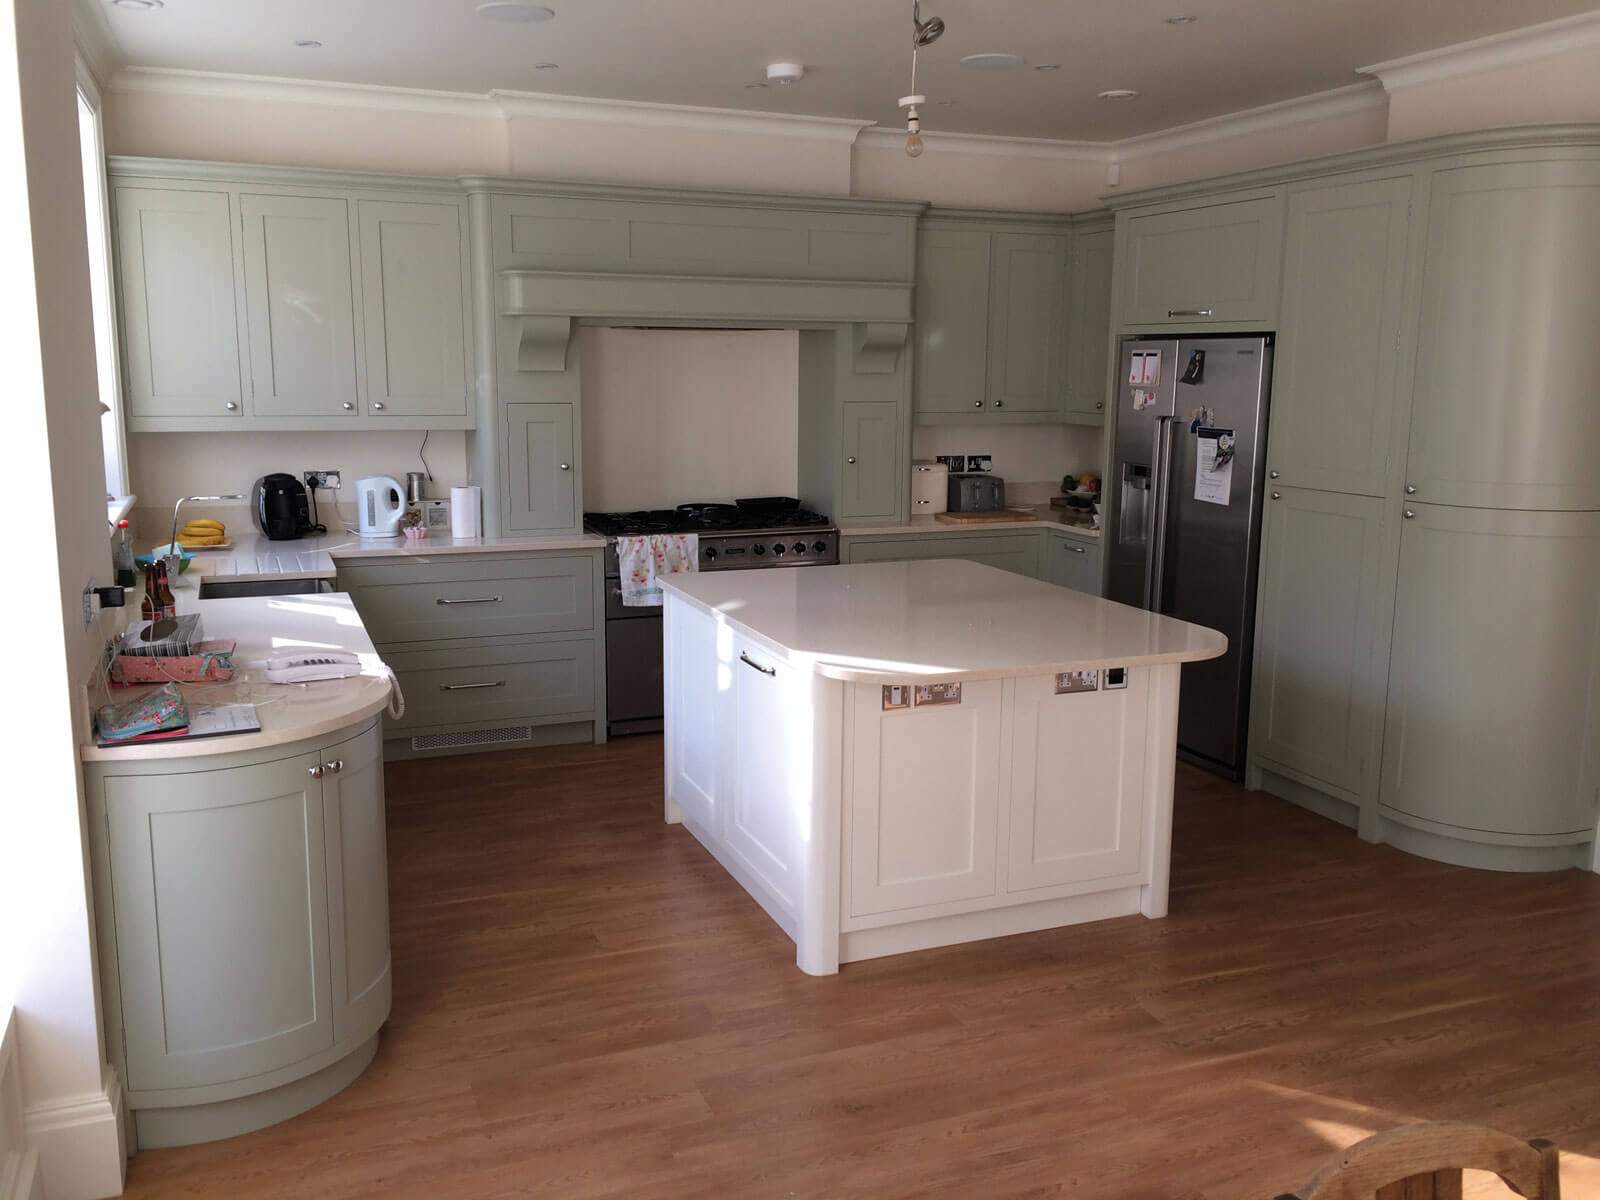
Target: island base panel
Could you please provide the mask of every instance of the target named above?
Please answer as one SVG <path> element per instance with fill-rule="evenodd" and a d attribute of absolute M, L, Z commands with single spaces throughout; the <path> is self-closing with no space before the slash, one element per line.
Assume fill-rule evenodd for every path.
<path fill-rule="evenodd" d="M 848 963 L 921 950 L 1120 917 L 1141 915 L 1142 894 L 1148 889 L 1137 885 L 1106 891 L 1019 904 L 846 932 L 840 936 L 839 961 Z"/>
<path fill-rule="evenodd" d="M 142 1150 L 197 1144 L 233 1137 L 274 1125 L 310 1110 L 345 1089 L 363 1073 L 377 1052 L 380 1035 L 376 1033 L 345 1057 L 311 1075 L 270 1090 L 229 1100 L 184 1107 L 141 1108 L 133 1111 L 138 1149 Z"/>

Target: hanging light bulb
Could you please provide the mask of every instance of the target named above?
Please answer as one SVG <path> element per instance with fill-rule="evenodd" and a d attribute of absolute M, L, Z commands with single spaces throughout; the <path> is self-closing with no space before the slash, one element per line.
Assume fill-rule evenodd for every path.
<path fill-rule="evenodd" d="M 912 158 L 920 157 L 926 148 L 921 133 L 918 105 L 926 104 L 926 97 L 916 93 L 917 58 L 919 49 L 938 40 L 945 31 L 944 21 L 936 16 L 924 21 L 920 17 L 920 0 L 913 0 L 913 44 L 911 79 L 911 94 L 900 98 L 898 106 L 907 109 L 905 153 Z"/>

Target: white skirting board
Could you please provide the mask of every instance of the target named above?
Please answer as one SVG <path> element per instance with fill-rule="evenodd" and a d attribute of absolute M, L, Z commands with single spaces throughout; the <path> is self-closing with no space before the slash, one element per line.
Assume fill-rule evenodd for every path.
<path fill-rule="evenodd" d="M 28 1142 L 21 1098 L 20 1072 L 14 1016 L 7 1007 L 0 1015 L 0 1200 L 44 1200 L 43 1182 L 38 1167 L 37 1155 Z"/>
<path fill-rule="evenodd" d="M 36 1156 L 49 1200 L 97 1200 L 122 1194 L 126 1176 L 127 1148 L 123 1093 L 115 1070 L 107 1064 L 102 1072 L 102 1089 L 98 1092 L 27 1109 L 24 1116 L 25 1137 Z"/>

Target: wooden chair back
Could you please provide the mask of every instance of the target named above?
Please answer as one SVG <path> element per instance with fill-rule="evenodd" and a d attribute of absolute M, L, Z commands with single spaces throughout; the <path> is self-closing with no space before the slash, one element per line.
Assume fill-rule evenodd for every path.
<path fill-rule="evenodd" d="M 1558 1150 L 1550 1141 L 1524 1141 L 1485 1127 L 1456 1123 L 1426 1123 L 1406 1126 L 1373 1135 L 1347 1148 L 1298 1191 L 1281 1195 L 1276 1200 L 1462 1200 L 1462 1171 L 1469 1169 L 1493 1173 L 1518 1195 L 1530 1200 L 1560 1200 Z"/>

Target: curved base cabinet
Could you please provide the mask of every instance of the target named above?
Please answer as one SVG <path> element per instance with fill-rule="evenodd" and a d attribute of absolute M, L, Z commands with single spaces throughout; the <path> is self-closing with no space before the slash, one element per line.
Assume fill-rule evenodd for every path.
<path fill-rule="evenodd" d="M 1390 810 L 1381 809 L 1379 841 L 1411 854 L 1451 865 L 1506 872 L 1543 872 L 1590 867 L 1593 852 L 1592 840 L 1519 837 L 1427 823 Z"/>
<path fill-rule="evenodd" d="M 110 1051 L 124 1083 L 140 1144 L 166 1146 L 208 1141 L 257 1129 L 303 1112 L 350 1084 L 371 1060 L 390 1008 L 391 986 L 384 798 L 379 720 L 368 718 L 327 736 L 253 751 L 228 753 L 178 759 L 90 763 L 87 769 L 103 994 Z"/>

